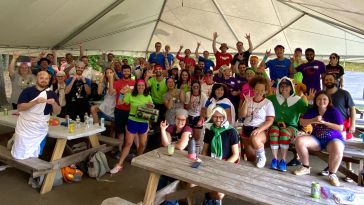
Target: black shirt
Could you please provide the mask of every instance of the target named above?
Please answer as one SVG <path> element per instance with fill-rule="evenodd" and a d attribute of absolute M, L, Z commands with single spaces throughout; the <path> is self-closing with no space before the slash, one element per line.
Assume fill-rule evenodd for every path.
<path fill-rule="evenodd" d="M 233 153 L 232 152 L 231 146 L 239 143 L 239 136 L 237 131 L 233 128 L 231 129 L 229 129 L 221 133 L 222 143 L 223 154 L 222 158 L 226 160 L 227 159 L 231 157 Z M 210 145 L 214 135 L 213 131 L 212 131 L 208 129 L 205 130 L 204 143 L 205 143 Z M 208 155 L 211 155 L 211 146 L 209 146 L 208 149 Z"/>

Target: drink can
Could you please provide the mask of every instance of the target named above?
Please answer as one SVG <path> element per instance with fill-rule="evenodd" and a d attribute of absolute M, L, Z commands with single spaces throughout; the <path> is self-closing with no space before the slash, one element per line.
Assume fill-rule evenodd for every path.
<path fill-rule="evenodd" d="M 320 184 L 317 182 L 312 182 L 311 187 L 311 197 L 317 199 L 321 198 L 320 197 Z"/>
<path fill-rule="evenodd" d="M 105 126 L 105 118 L 101 118 L 100 120 L 100 124 L 101 128 L 104 128 Z"/>
<path fill-rule="evenodd" d="M 4 115 L 8 115 L 8 109 L 6 108 L 4 108 Z"/>
<path fill-rule="evenodd" d="M 70 120 L 68 127 L 69 133 L 73 133 L 75 130 L 75 122 L 71 121 Z"/>

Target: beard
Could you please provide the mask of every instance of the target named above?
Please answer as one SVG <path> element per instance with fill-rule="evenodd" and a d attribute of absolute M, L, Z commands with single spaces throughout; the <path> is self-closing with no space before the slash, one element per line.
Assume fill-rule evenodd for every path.
<path fill-rule="evenodd" d="M 162 74 L 162 72 L 160 71 L 156 71 L 155 73 L 157 77 L 160 77 Z"/>
<path fill-rule="evenodd" d="M 335 84 L 333 83 L 329 83 L 325 84 L 325 87 L 329 89 L 331 89 L 335 87 Z"/>
<path fill-rule="evenodd" d="M 44 89 L 46 89 L 48 87 L 48 83 L 46 82 L 37 82 L 36 85 L 41 88 Z"/>

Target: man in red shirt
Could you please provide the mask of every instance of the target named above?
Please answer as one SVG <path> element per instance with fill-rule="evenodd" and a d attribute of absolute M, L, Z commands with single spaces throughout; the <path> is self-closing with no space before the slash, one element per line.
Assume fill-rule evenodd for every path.
<path fill-rule="evenodd" d="M 123 66 L 122 70 L 123 76 L 122 78 L 115 82 L 114 82 L 113 86 L 113 90 L 111 92 L 116 94 L 116 104 L 114 113 L 115 119 L 115 127 L 116 135 L 118 139 L 122 139 L 123 135 L 125 132 L 125 127 L 127 123 L 128 118 L 130 109 L 130 105 L 122 104 L 122 100 L 127 92 L 131 91 L 134 87 L 135 81 L 131 79 L 131 67 L 129 66 Z M 119 148 L 120 150 L 121 148 L 121 144 Z"/>
<path fill-rule="evenodd" d="M 216 66 L 214 69 L 214 71 L 218 70 L 223 65 L 227 65 L 229 66 L 233 58 L 231 54 L 229 53 L 227 53 L 228 47 L 226 43 L 222 43 L 220 47 L 221 52 L 218 51 L 216 47 L 216 39 L 218 36 L 217 32 L 214 32 L 213 35 L 213 41 L 212 45 L 213 51 L 215 55 L 216 61 Z"/>

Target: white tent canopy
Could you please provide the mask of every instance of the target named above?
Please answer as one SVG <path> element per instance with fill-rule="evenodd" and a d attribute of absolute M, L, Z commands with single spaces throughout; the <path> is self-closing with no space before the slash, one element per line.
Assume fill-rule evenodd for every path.
<path fill-rule="evenodd" d="M 226 42 L 234 53 L 236 41 L 241 40 L 246 45 L 245 33 L 250 33 L 254 46 L 254 53 L 262 53 L 278 44 L 286 46 L 286 53 L 292 53 L 296 47 L 306 48 L 311 47 L 315 49 L 317 55 L 326 55 L 335 52 L 348 58 L 364 58 L 364 1 L 360 0 L 102 0 L 26 0 L 1 0 L 0 5 L 0 53 L 9 53 L 15 50 L 20 50 L 29 55 L 33 55 L 40 50 L 57 48 L 65 52 L 77 51 L 79 43 L 82 42 L 88 54 L 99 54 L 103 51 L 129 55 L 145 55 L 145 51 L 154 51 L 154 42 L 158 41 L 171 46 L 172 51 L 176 52 L 181 44 L 186 48 L 195 49 L 197 41 L 202 43 L 201 50 L 211 50 L 212 33 L 216 31 L 219 35 L 217 42 Z"/>

